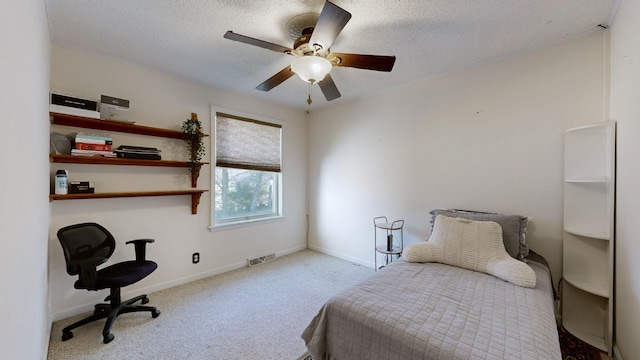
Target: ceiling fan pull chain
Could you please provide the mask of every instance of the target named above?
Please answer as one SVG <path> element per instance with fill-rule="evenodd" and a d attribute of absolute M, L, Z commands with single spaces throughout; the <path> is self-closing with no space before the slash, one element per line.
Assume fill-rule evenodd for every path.
<path fill-rule="evenodd" d="M 311 95 L 311 88 L 312 84 L 310 83 L 309 83 L 309 88 L 308 95 L 307 104 L 310 106 L 312 102 Z"/>

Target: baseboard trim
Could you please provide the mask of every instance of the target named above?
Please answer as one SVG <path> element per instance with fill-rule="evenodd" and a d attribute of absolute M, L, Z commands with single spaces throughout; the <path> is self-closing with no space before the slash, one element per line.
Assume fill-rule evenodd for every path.
<path fill-rule="evenodd" d="M 616 343 L 614 343 L 613 348 L 613 355 L 614 359 L 619 360 L 623 360 L 623 358 L 618 347 Z"/>
<path fill-rule="evenodd" d="M 42 343 L 42 354 L 44 354 L 44 359 L 48 359 L 49 342 L 51 337 L 52 323 L 53 325 L 52 315 L 49 309 L 47 316 L 47 325 L 44 336 L 45 336 Z"/>
<path fill-rule="evenodd" d="M 373 269 L 375 267 L 374 263 L 370 261 L 366 261 L 360 258 L 353 257 L 342 253 L 331 250 L 326 249 L 322 247 L 311 244 L 308 244 L 308 248 L 315 251 L 322 253 L 354 263 L 362 265 L 369 267 Z"/>
<path fill-rule="evenodd" d="M 180 278 L 128 291 L 123 291 L 121 295 L 123 299 L 126 299 L 137 296 L 144 293 L 151 293 L 202 279 L 211 276 L 238 269 L 247 266 L 246 261 L 236 263 Z M 86 312 L 93 311 L 95 304 L 102 301 L 101 297 L 97 297 L 100 299 L 91 301 L 80 306 L 53 313 L 53 322 Z"/>
<path fill-rule="evenodd" d="M 309 247 L 305 244 L 303 245 L 295 246 L 295 247 L 285 250 L 279 252 L 275 252 L 277 257 L 286 255 L 290 254 L 307 249 Z"/>
<path fill-rule="evenodd" d="M 126 299 L 134 297 L 144 293 L 148 294 L 202 279 L 242 268 L 248 266 L 246 260 L 216 268 L 203 272 L 172 280 L 128 291 L 122 291 L 122 298 Z M 96 303 L 102 300 L 98 299 L 73 308 L 60 311 L 51 314 L 52 322 L 64 319 L 93 310 Z M 277 257 L 282 256 L 306 249 L 306 244 L 297 246 L 284 250 L 275 252 Z"/>

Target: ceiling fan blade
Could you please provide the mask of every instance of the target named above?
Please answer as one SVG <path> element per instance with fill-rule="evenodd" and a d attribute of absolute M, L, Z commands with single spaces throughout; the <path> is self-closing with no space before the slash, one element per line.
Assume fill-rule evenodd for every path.
<path fill-rule="evenodd" d="M 334 65 L 336 66 L 351 67 L 370 70 L 383 71 L 390 72 L 393 68 L 395 61 L 395 56 L 368 55 L 356 54 L 332 53 L 330 55 L 331 59 L 336 58 L 340 60 Z"/>
<path fill-rule="evenodd" d="M 288 66 L 282 70 L 256 87 L 257 90 L 268 91 L 277 86 L 295 74 L 292 70 L 290 66 Z"/>
<path fill-rule="evenodd" d="M 318 83 L 321 90 L 327 101 L 329 101 L 342 97 L 336 86 L 330 74 L 327 74 L 323 80 Z"/>
<path fill-rule="evenodd" d="M 287 54 L 291 54 L 290 53 L 292 49 L 276 44 L 253 38 L 235 33 L 231 31 L 227 31 L 224 36 L 224 38 L 264 48 L 270 50 Z"/>
<path fill-rule="evenodd" d="M 350 13 L 328 1 L 327 1 L 324 6 L 311 36 L 309 43 L 312 45 L 317 44 L 321 45 L 324 49 L 329 49 L 333 42 L 342 30 L 351 17 Z"/>

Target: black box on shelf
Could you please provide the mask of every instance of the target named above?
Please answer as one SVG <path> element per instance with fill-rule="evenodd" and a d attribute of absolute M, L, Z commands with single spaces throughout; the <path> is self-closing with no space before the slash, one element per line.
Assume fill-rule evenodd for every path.
<path fill-rule="evenodd" d="M 95 191 L 95 183 L 92 181 L 70 181 L 69 184 L 69 193 L 71 194 L 94 193 Z"/>
<path fill-rule="evenodd" d="M 75 97 L 52 93 L 50 95 L 50 107 L 49 111 L 58 113 L 100 119 L 100 114 L 98 111 L 98 105 L 97 101 Z"/>
<path fill-rule="evenodd" d="M 51 93 L 51 104 L 82 109 L 94 111 L 97 111 L 98 108 L 97 101 L 68 96 L 59 94 Z"/>

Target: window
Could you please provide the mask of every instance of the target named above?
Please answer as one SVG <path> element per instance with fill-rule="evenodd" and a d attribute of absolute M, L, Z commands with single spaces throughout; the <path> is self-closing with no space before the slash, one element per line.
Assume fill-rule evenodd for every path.
<path fill-rule="evenodd" d="M 215 153 L 215 168 L 213 176 L 215 180 L 213 206 L 213 225 L 216 226 L 277 217 L 281 216 L 281 203 L 280 199 L 281 179 L 281 140 L 282 126 L 274 123 L 213 111 L 214 115 L 215 137 L 213 137 Z"/>

